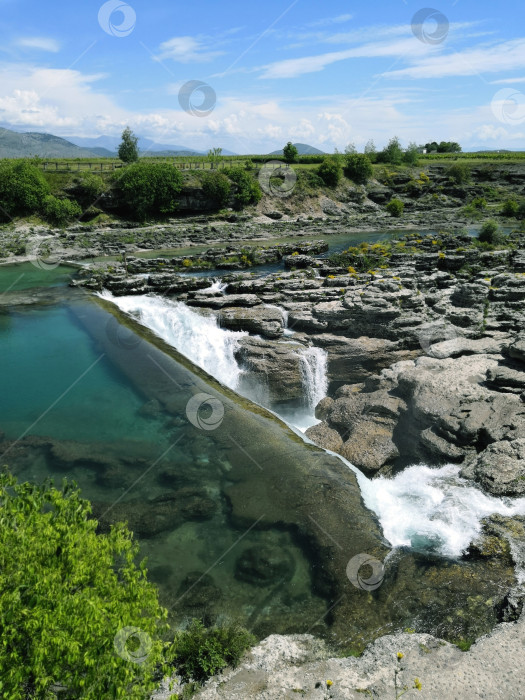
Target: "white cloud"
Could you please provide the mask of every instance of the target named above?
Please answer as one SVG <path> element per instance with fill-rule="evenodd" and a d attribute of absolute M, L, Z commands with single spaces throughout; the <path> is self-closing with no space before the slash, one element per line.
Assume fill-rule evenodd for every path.
<path fill-rule="evenodd" d="M 392 57 L 409 57 L 428 53 L 429 49 L 435 51 L 439 48 L 431 49 L 413 37 L 390 42 L 375 42 L 366 44 L 346 50 L 280 61 L 262 67 L 263 73 L 260 77 L 264 79 L 279 78 L 293 78 L 309 73 L 321 71 L 328 66 L 334 63 L 353 58 Z"/>
<path fill-rule="evenodd" d="M 16 45 L 21 47 L 40 50 L 55 53 L 60 50 L 60 45 L 58 41 L 52 38 L 42 37 L 24 37 L 16 40 Z"/>
<path fill-rule="evenodd" d="M 159 60 L 170 59 L 182 63 L 202 63 L 211 61 L 225 53 L 222 51 L 212 50 L 204 45 L 202 37 L 181 36 L 175 37 L 165 42 L 160 45 L 160 52 L 156 59 Z"/>
<path fill-rule="evenodd" d="M 309 23 L 305 26 L 315 27 L 330 26 L 336 24 L 340 24 L 345 23 L 349 21 L 354 17 L 350 14 L 343 14 L 341 15 L 322 19 Z"/>
<path fill-rule="evenodd" d="M 441 78 L 445 77 L 479 75 L 488 72 L 500 72 L 525 68 L 525 39 L 516 39 L 496 45 L 472 48 L 450 54 L 423 58 L 419 63 L 403 69 L 384 73 L 384 77 L 397 78 Z"/>
<path fill-rule="evenodd" d="M 510 78 L 492 81 L 489 83 L 493 85 L 504 84 L 508 84 L 512 85 L 514 84 L 525 83 L 525 77 L 520 77 L 516 78 Z"/>

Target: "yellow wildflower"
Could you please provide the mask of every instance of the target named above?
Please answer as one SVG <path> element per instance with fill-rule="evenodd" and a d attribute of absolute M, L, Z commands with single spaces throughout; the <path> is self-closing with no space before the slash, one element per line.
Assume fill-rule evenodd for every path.
<path fill-rule="evenodd" d="M 397 655 L 397 659 L 400 660 L 403 658 L 404 658 L 404 654 L 402 652 L 398 652 Z"/>
<path fill-rule="evenodd" d="M 421 691 L 422 687 L 422 685 L 419 679 L 415 677 L 414 682 L 414 688 L 418 690 L 419 691 Z"/>
<path fill-rule="evenodd" d="M 331 680 L 327 680 L 326 682 L 327 688 L 329 688 L 333 685 L 333 681 Z"/>

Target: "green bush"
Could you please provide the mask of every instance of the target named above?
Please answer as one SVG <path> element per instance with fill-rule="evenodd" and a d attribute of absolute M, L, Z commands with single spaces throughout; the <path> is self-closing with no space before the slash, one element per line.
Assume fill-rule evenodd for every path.
<path fill-rule="evenodd" d="M 486 208 L 487 206 L 487 202 L 485 198 L 483 197 L 477 197 L 472 200 L 470 204 L 475 209 L 482 210 Z"/>
<path fill-rule="evenodd" d="M 337 187 L 341 179 L 343 172 L 339 158 L 333 156 L 325 158 L 323 162 L 316 171 L 318 175 L 326 186 L 331 187 Z"/>
<path fill-rule="evenodd" d="M 176 210 L 178 203 L 177 199 L 182 187 L 182 175 L 174 166 L 168 163 L 158 163 L 138 162 L 126 167 L 122 173 L 115 176 L 115 193 L 119 207 L 124 214 L 132 218 L 142 221 L 149 217 L 155 217 L 172 214 Z"/>
<path fill-rule="evenodd" d="M 456 184 L 465 184 L 469 182 L 471 178 L 471 169 L 467 164 L 463 163 L 455 163 L 447 169 L 445 174 Z"/>
<path fill-rule="evenodd" d="M 404 153 L 398 137 L 393 137 L 389 142 L 385 149 L 377 154 L 377 162 L 389 163 L 394 165 L 398 165 L 402 163 L 404 158 Z"/>
<path fill-rule="evenodd" d="M 192 680 L 201 683 L 228 666 L 235 666 L 248 648 L 256 643 L 255 637 L 246 630 L 237 625 L 230 625 L 219 627 L 205 628 L 201 621 L 194 620 L 187 630 L 178 633 L 169 649 L 165 653 L 166 661 L 173 666 L 185 682 Z"/>
<path fill-rule="evenodd" d="M 241 168 L 232 168 L 226 173 L 235 186 L 234 197 L 234 201 L 236 208 L 241 209 L 245 206 L 251 204 L 255 204 L 260 201 L 262 194 L 259 184 L 253 179 L 252 175 Z"/>
<path fill-rule="evenodd" d="M 511 199 L 505 201 L 502 208 L 501 212 L 503 216 L 508 217 L 517 217 L 520 208 L 518 202 L 515 200 L 509 200 Z"/>
<path fill-rule="evenodd" d="M 389 213 L 394 217 L 399 217 L 403 214 L 404 208 L 404 204 L 400 199 L 394 198 L 387 204 L 386 208 Z"/>
<path fill-rule="evenodd" d="M 498 245 L 503 243 L 506 238 L 505 234 L 502 232 L 497 222 L 491 219 L 484 223 L 480 231 L 478 239 L 481 243 L 487 243 L 491 245 Z"/>
<path fill-rule="evenodd" d="M 106 183 L 100 176 L 90 172 L 80 174 L 75 178 L 73 186 L 69 191 L 81 205 L 84 208 L 91 206 L 107 189 Z"/>
<path fill-rule="evenodd" d="M 202 180 L 202 186 L 203 192 L 207 199 L 212 203 L 214 207 L 219 209 L 227 205 L 229 201 L 231 190 L 231 183 L 227 176 L 223 173 L 217 172 L 213 172 L 209 173 L 204 173 Z"/>
<path fill-rule="evenodd" d="M 364 184 L 373 176 L 373 169 L 371 161 L 367 155 L 355 153 L 348 153 L 345 157 L 344 175 L 358 184 Z"/>
<path fill-rule="evenodd" d="M 45 198 L 50 194 L 49 186 L 44 176 L 40 170 L 27 160 L 21 160 L 15 161 L 5 160 L 0 162 L 0 221 L 6 221 L 15 216 L 23 216 L 33 214 L 42 211 Z"/>
<path fill-rule="evenodd" d="M 147 581 L 144 564 L 134 565 L 139 548 L 124 525 L 115 525 L 108 534 L 97 534 L 97 521 L 89 518 L 91 508 L 88 502 L 81 499 L 75 486 L 64 482 L 60 491 L 47 482 L 40 486 L 26 482 L 20 484 L 5 469 L 0 476 L 0 625 L 2 642 L 0 646 L 0 696 L 12 700 L 25 700 L 29 698 L 82 698 L 86 700 L 99 700 L 103 698 L 144 698 L 155 686 L 153 679 L 156 665 L 160 661 L 163 644 L 157 639 L 167 612 L 159 606 L 156 588 Z M 128 660 L 137 650 L 137 639 L 132 637 L 120 648 L 130 655 L 127 659 L 115 652 L 115 636 L 126 627 L 137 627 L 151 640 L 151 647 L 142 664 Z"/>
<path fill-rule="evenodd" d="M 79 218 L 82 214 L 82 209 L 77 202 L 66 199 L 59 199 L 49 194 L 44 200 L 43 211 L 43 215 L 51 224 L 59 227 L 63 227 L 72 221 Z"/>
<path fill-rule="evenodd" d="M 525 201 L 519 205 L 518 211 L 516 217 L 521 220 L 525 219 Z"/>

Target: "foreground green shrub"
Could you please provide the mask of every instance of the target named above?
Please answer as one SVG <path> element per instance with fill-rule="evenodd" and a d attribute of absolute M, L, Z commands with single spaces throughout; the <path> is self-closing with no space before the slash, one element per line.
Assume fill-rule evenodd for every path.
<path fill-rule="evenodd" d="M 65 482 L 59 491 L 48 482 L 41 486 L 19 482 L 4 469 L 0 477 L 0 697 L 15 700 L 30 698 L 82 698 L 88 700 L 107 698 L 145 698 L 154 687 L 153 672 L 161 654 L 162 644 L 157 639 L 158 625 L 167 613 L 159 606 L 156 588 L 146 580 L 144 565 L 135 566 L 138 546 L 124 525 L 114 526 L 108 535 L 96 534 L 97 522 L 89 518 L 90 504 L 80 498 L 77 488 Z M 135 663 L 115 652 L 115 636 L 126 627 L 138 627 L 152 645 L 142 663 Z M 132 655 L 136 650 L 136 638 L 131 638 L 125 648 Z"/>
<path fill-rule="evenodd" d="M 201 621 L 194 620 L 188 629 L 178 633 L 169 649 L 165 653 L 167 662 L 172 665 L 185 682 L 192 681 L 202 682 L 206 680 L 228 666 L 236 666 L 245 651 L 256 643 L 256 638 L 246 630 L 237 625 L 230 625 L 219 627 L 205 628 Z"/>
<path fill-rule="evenodd" d="M 28 215 L 41 212 L 46 198 L 50 191 L 49 186 L 41 171 L 27 160 L 5 160 L 0 162 L 0 221 L 8 221 L 11 217 Z"/>
<path fill-rule="evenodd" d="M 394 217 L 399 217 L 403 214 L 404 208 L 404 204 L 400 199 L 394 198 L 387 204 L 386 208 L 389 213 Z"/>
<path fill-rule="evenodd" d="M 342 177 L 343 171 L 340 160 L 340 158 L 331 156 L 324 159 L 324 160 L 317 170 L 318 175 L 326 186 L 331 187 L 337 187 Z"/>
<path fill-rule="evenodd" d="M 497 245 L 501 244 L 505 241 L 506 237 L 500 228 L 497 222 L 491 219 L 485 222 L 481 228 L 478 240 L 482 243 L 487 243 L 491 245 Z"/>
<path fill-rule="evenodd" d="M 62 227 L 74 220 L 79 218 L 82 214 L 82 210 L 80 206 L 77 202 L 66 199 L 59 199 L 51 195 L 45 197 L 43 208 L 43 214 L 50 223 L 56 226 Z"/>
<path fill-rule="evenodd" d="M 373 176 L 373 169 L 372 164 L 368 156 L 364 154 L 350 153 L 345 156 L 344 173 L 346 177 L 352 180 L 357 184 L 364 184 Z"/>
<path fill-rule="evenodd" d="M 138 162 L 126 167 L 123 172 L 115 177 L 115 194 L 118 206 L 126 216 L 142 221 L 149 217 L 155 217 L 172 214 L 176 210 L 178 203 L 177 199 L 182 187 L 182 175 L 174 166 L 168 163 L 158 163 Z"/>
<path fill-rule="evenodd" d="M 224 173 L 216 172 L 204 173 L 202 180 L 202 186 L 203 192 L 207 199 L 212 203 L 215 208 L 221 208 L 227 205 L 229 201 L 231 190 L 231 183 L 227 176 Z"/>
<path fill-rule="evenodd" d="M 232 168 L 226 173 L 235 186 L 234 197 L 234 201 L 236 208 L 241 209 L 245 206 L 258 203 L 262 196 L 262 192 L 258 182 L 256 182 L 250 173 L 240 168 Z"/>

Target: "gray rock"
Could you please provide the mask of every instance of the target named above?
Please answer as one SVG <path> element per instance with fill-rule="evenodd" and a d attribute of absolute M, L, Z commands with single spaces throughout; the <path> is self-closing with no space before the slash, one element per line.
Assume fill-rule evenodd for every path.
<path fill-rule="evenodd" d="M 517 496 L 525 494 L 525 437 L 511 441 L 501 441 L 490 445 L 467 465 L 462 471 L 462 475 L 468 478 L 473 478 L 489 493 L 499 496 Z"/>
<path fill-rule="evenodd" d="M 232 330 L 242 330 L 261 335 L 267 338 L 279 338 L 283 335 L 284 325 L 284 318 L 281 310 L 277 308 L 272 308 L 260 305 L 256 307 L 246 308 L 232 307 L 221 310 L 218 317 L 220 326 Z"/>

